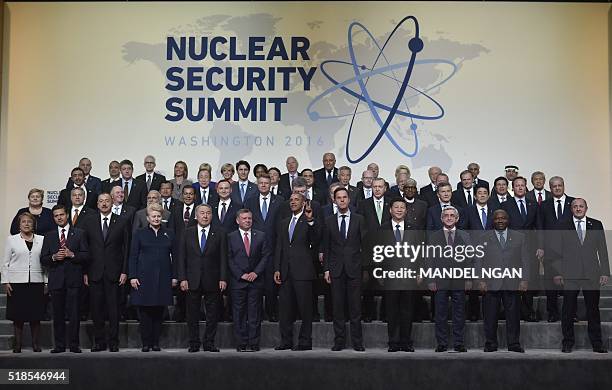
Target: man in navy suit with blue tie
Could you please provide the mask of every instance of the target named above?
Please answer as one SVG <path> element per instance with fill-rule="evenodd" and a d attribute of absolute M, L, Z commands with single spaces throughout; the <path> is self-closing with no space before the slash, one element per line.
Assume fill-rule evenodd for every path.
<path fill-rule="evenodd" d="M 367 231 L 364 217 L 358 214 L 350 212 L 349 207 L 350 200 L 348 190 L 341 186 L 334 191 L 334 199 L 339 211 L 325 220 L 324 253 L 324 276 L 327 283 L 331 284 L 333 304 L 334 345 L 332 351 L 344 350 L 346 338 L 345 305 L 347 305 L 350 319 L 351 338 L 353 349 L 360 352 L 364 352 L 361 318 L 361 292 L 362 270 L 366 262 L 363 258 L 362 246 L 366 239 Z"/>
<path fill-rule="evenodd" d="M 253 219 L 251 210 L 245 209 L 240 209 L 237 214 L 236 219 L 239 229 L 228 234 L 228 262 L 230 271 L 232 303 L 234 326 L 234 335 L 237 345 L 237 351 L 241 352 L 252 351 L 259 351 L 259 346 L 261 327 L 261 303 L 264 286 L 264 280 L 263 276 L 267 263 L 271 261 L 272 249 L 269 245 L 264 232 L 252 228 Z"/>
<path fill-rule="evenodd" d="M 248 176 L 251 168 L 249 162 L 242 160 L 236 163 L 236 168 L 239 180 L 231 184 L 232 188 L 231 196 L 233 201 L 242 204 L 250 197 L 257 194 L 257 188 L 256 184 L 248 180 Z"/>
<path fill-rule="evenodd" d="M 535 311 L 533 307 L 533 298 L 537 289 L 536 287 L 538 272 L 538 263 L 536 256 L 541 259 L 543 252 L 538 246 L 540 241 L 536 235 L 536 227 L 538 208 L 537 203 L 533 203 L 526 199 L 527 187 L 527 182 L 525 178 L 521 176 L 516 176 L 512 182 L 514 197 L 509 199 L 501 204 L 501 208 L 506 211 L 509 217 L 509 228 L 523 232 L 528 250 L 529 256 L 529 263 L 531 279 L 530 282 L 533 288 L 531 290 L 521 294 L 522 299 L 521 318 L 530 322 L 537 322 Z"/>

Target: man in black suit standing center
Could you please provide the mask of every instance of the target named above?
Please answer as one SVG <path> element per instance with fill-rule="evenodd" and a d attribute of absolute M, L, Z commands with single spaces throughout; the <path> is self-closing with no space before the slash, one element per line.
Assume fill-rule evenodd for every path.
<path fill-rule="evenodd" d="M 331 351 L 339 351 L 345 348 L 346 330 L 344 314 L 345 304 L 347 304 L 350 321 L 351 338 L 353 349 L 360 352 L 364 352 L 361 318 L 361 290 L 362 268 L 362 246 L 367 234 L 365 221 L 364 217 L 356 213 L 351 213 L 349 209 L 349 191 L 343 187 L 339 187 L 334 192 L 334 199 L 339 211 L 325 220 L 324 255 L 324 275 L 326 282 L 331 284 L 333 304 L 334 345 Z"/>
<path fill-rule="evenodd" d="M 220 352 L 214 343 L 220 312 L 219 308 L 220 294 L 227 286 L 227 251 L 226 234 L 220 227 L 211 225 L 213 213 L 210 204 L 199 204 L 195 210 L 197 225 L 186 228 L 180 239 L 178 266 L 178 275 L 181 290 L 187 293 L 187 320 L 189 331 L 190 344 L 188 352 L 196 352 L 200 350 L 199 326 L 201 299 L 204 294 L 206 313 L 206 328 L 203 343 L 203 351 Z"/>

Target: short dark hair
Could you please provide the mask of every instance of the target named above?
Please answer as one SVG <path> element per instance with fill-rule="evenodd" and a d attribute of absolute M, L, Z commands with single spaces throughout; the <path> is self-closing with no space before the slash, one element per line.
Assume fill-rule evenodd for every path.
<path fill-rule="evenodd" d="M 513 185 L 517 180 L 523 180 L 526 187 L 527 185 L 527 179 L 525 177 L 521 176 L 517 176 L 513 181 Z"/>
<path fill-rule="evenodd" d="M 71 177 L 73 173 L 77 171 L 79 171 L 84 174 L 84 172 L 80 167 L 76 167 L 72 169 L 71 172 Z"/>
<path fill-rule="evenodd" d="M 166 184 L 170 184 L 172 189 L 174 189 L 174 184 L 171 182 L 167 180 L 166 181 L 162 181 L 160 184 L 160 189 L 162 185 Z"/>
<path fill-rule="evenodd" d="M 303 175 L 303 173 L 307 171 L 313 173 L 314 175 L 314 171 L 310 168 L 304 168 L 301 172 L 300 174 Z"/>
<path fill-rule="evenodd" d="M 281 172 L 279 168 L 275 167 L 272 167 L 268 168 L 268 174 L 270 171 L 274 171 L 273 170 L 277 172 L 280 177 L 281 173 Z"/>
<path fill-rule="evenodd" d="M 244 160 L 239 160 L 236 164 L 236 171 L 241 165 L 245 165 L 248 169 L 250 172 L 251 167 L 248 161 Z"/>
<path fill-rule="evenodd" d="M 501 176 L 497 177 L 494 181 L 494 187 L 497 183 L 497 182 L 501 180 L 501 181 L 505 181 L 505 182 L 507 186 L 509 182 L 508 182 L 507 178 L 503 177 L 504 176 Z"/>
<path fill-rule="evenodd" d="M 259 163 L 254 166 L 253 170 L 255 173 L 258 169 L 263 167 L 264 170 L 267 174 L 268 170 L 268 169 L 266 165 L 264 164 Z"/>
<path fill-rule="evenodd" d="M 120 167 L 124 165 L 129 165 L 133 170 L 133 164 L 130 160 L 126 159 L 125 159 L 120 162 Z"/>
<path fill-rule="evenodd" d="M 407 206 L 407 202 L 402 198 L 398 197 L 395 197 L 391 199 L 389 203 L 389 208 L 392 208 L 396 202 L 397 204 L 398 202 L 403 204 L 406 206 Z"/>
<path fill-rule="evenodd" d="M 61 204 L 56 204 L 56 205 L 52 207 L 51 212 L 52 210 L 52 213 L 57 210 L 64 210 L 65 213 L 67 213 L 67 209 L 65 205 Z"/>
<path fill-rule="evenodd" d="M 337 193 L 342 192 L 340 191 L 345 191 L 348 197 L 349 195 L 349 191 L 344 187 L 339 187 L 334 190 L 334 200 L 336 197 Z"/>

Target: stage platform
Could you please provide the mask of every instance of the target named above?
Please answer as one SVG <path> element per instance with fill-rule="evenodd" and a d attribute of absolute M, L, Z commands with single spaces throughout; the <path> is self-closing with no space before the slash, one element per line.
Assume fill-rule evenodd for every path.
<path fill-rule="evenodd" d="M 134 349 L 123 350 L 118 353 L 106 352 L 50 355 L 48 351 L 37 353 L 26 351 L 19 355 L 0 351 L 0 369 L 62 368 L 70 370 L 70 384 L 52 387 L 94 390 L 123 389 L 176 389 L 183 388 L 206 389 L 304 389 L 315 390 L 332 389 L 336 390 L 347 389 L 503 389 L 522 390 L 554 388 L 559 389 L 602 389 L 612 387 L 612 354 L 599 354 L 583 351 L 568 354 L 547 350 L 529 350 L 524 354 L 503 351 L 488 353 L 473 349 L 465 353 L 436 353 L 429 350 L 418 350 L 413 353 L 403 352 L 389 353 L 384 349 L 369 349 L 364 353 L 351 350 L 332 352 L 328 349 L 317 348 L 312 351 L 299 352 L 264 349 L 259 352 L 239 353 L 232 349 L 222 349 L 220 353 L 203 352 L 188 353 L 183 349 L 169 349 L 158 352 L 143 353 Z"/>

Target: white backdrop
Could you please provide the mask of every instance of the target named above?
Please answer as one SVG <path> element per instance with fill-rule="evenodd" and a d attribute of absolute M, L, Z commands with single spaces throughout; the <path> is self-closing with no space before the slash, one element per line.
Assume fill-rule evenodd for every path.
<path fill-rule="evenodd" d="M 442 3 L 187 3 L 8 3 L 5 15 L 0 168 L 2 234 L 7 234 L 9 222 L 17 209 L 27 204 L 26 193 L 33 186 L 56 192 L 62 188 L 70 171 L 84 155 L 93 160 L 93 175 L 106 179 L 109 160 L 132 159 L 139 175 L 145 154 L 156 155 L 159 169 L 170 177 L 175 160 L 187 161 L 192 179 L 200 162 L 211 162 L 216 172 L 222 163 L 244 159 L 284 168 L 285 156 L 296 155 L 302 167 L 320 168 L 322 152 L 335 151 L 339 165 L 348 164 L 344 149 L 356 99 L 325 78 L 320 67 L 327 59 L 350 62 L 347 34 L 351 21 L 360 21 L 381 45 L 403 16 L 414 15 L 418 19 L 424 48 L 413 71 L 409 89 L 404 103 L 412 114 L 432 116 L 439 112 L 433 98 L 444 110 L 444 116 L 436 120 L 412 119 L 396 115 L 388 132 L 409 152 L 417 146 L 408 125 L 417 124 L 418 151 L 414 157 L 405 157 L 384 137 L 369 156 L 352 168 L 355 183 L 368 162 L 379 162 L 382 175 L 391 179 L 396 164 L 408 164 L 420 186 L 427 183 L 427 166 L 440 165 L 454 183 L 469 161 L 480 162 L 482 177 L 490 181 L 503 174 L 503 166 L 513 162 L 527 178 L 535 170 L 565 177 L 567 193 L 588 199 L 591 214 L 611 227 L 608 50 L 608 4 Z M 291 89 L 270 91 L 167 92 L 166 71 L 169 66 L 274 67 L 317 67 L 310 91 L 292 77 Z M 251 36 L 274 37 L 306 36 L 310 43 L 309 60 L 283 61 L 166 61 L 166 37 L 237 37 L 241 50 Z M 167 99 L 172 96 L 185 97 L 284 97 L 281 121 L 165 121 Z M 352 129 L 351 153 L 358 156 L 380 130 L 362 101 Z M 412 23 L 406 23 L 394 36 L 385 52 L 390 66 L 409 60 L 408 42 L 415 32 Z M 375 101 L 389 106 L 398 94 L 398 86 L 389 72 L 371 77 L 367 89 Z M 352 36 L 358 64 L 371 64 L 378 52 L 374 42 L 361 30 Z M 332 63 L 325 68 L 338 82 L 355 78 L 351 65 Z M 337 118 L 314 121 L 308 116 L 309 105 L 315 101 L 310 111 Z M 346 85 L 359 94 L 357 82 Z M 392 74 L 402 79 L 405 67 Z M 378 109 L 384 119 L 389 112 Z M 257 136 L 265 142 L 257 146 Z"/>

